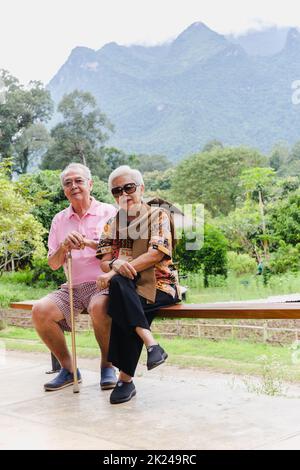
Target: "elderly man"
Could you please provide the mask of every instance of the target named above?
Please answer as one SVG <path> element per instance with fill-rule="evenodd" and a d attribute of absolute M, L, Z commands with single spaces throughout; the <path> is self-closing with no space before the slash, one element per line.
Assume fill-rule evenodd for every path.
<path fill-rule="evenodd" d="M 48 242 L 48 263 L 53 270 L 59 269 L 63 265 L 66 273 L 66 254 L 72 249 L 72 269 L 74 304 L 75 315 L 86 308 L 90 313 L 96 338 L 101 350 L 101 374 L 100 383 L 101 389 L 113 389 L 117 381 L 114 368 L 107 359 L 111 319 L 106 315 L 108 297 L 99 292 L 96 283 L 97 278 L 102 274 L 95 252 L 98 244 L 99 237 L 106 221 L 116 214 L 116 210 L 113 205 L 96 201 L 91 195 L 93 184 L 90 171 L 86 166 L 76 163 L 70 163 L 61 174 L 61 180 L 65 195 L 70 203 L 69 207 L 56 214 L 52 222 Z M 70 331 L 70 311 L 68 285 L 64 283 L 60 289 L 47 295 L 35 304 L 32 313 L 33 323 L 40 337 L 59 361 L 62 368 L 58 375 L 44 386 L 46 391 L 58 390 L 73 384 L 72 360 L 66 342 L 63 330 Z M 78 370 L 78 380 L 81 381 L 81 376 Z"/>

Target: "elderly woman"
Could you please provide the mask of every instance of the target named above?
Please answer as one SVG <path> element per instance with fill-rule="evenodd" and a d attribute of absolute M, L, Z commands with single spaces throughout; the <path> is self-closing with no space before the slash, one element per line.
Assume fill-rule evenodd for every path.
<path fill-rule="evenodd" d="M 172 262 L 173 226 L 169 211 L 160 207 L 151 207 L 143 201 L 144 183 L 140 172 L 127 166 L 121 166 L 110 174 L 108 185 L 119 207 L 118 214 L 107 222 L 100 240 L 96 255 L 101 261 L 101 268 L 104 273 L 98 279 L 98 287 L 103 290 L 109 288 L 109 296 L 108 313 L 112 320 L 109 350 L 109 361 L 120 370 L 119 379 L 110 397 L 111 404 L 127 402 L 136 394 L 133 378 L 143 345 L 147 347 L 147 369 L 151 370 L 164 362 L 168 356 L 164 350 L 155 340 L 150 330 L 150 326 L 156 312 L 161 306 L 176 303 L 179 299 L 179 292 L 177 278 Z"/>

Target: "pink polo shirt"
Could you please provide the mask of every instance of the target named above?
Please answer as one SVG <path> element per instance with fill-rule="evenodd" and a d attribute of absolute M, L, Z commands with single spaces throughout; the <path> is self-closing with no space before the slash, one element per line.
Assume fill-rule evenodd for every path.
<path fill-rule="evenodd" d="M 48 256 L 54 253 L 65 239 L 68 234 L 72 231 L 76 231 L 84 235 L 89 239 L 98 241 L 103 230 L 105 222 L 115 215 L 117 210 L 113 205 L 97 201 L 92 197 L 92 202 L 90 207 L 81 219 L 75 212 L 71 205 L 54 216 L 51 226 L 48 239 Z M 102 272 L 99 265 L 99 261 L 96 257 L 96 250 L 86 247 L 82 250 L 72 250 L 72 269 L 73 285 L 77 285 L 86 282 L 91 282 L 96 280 Z M 66 275 L 66 262 L 64 268 Z"/>

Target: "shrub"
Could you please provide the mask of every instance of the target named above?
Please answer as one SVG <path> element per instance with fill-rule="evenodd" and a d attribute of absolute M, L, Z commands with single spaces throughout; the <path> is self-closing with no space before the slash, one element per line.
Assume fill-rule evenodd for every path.
<path fill-rule="evenodd" d="M 270 255 L 269 267 L 272 273 L 276 274 L 283 273 L 289 271 L 296 272 L 300 270 L 300 244 L 293 246 L 282 241 L 281 241 L 278 249 Z"/>
<path fill-rule="evenodd" d="M 232 251 L 228 251 L 227 254 L 228 264 L 228 268 L 234 272 L 237 276 L 243 275 L 249 273 L 253 273 L 255 274 L 257 266 L 257 264 L 256 260 L 247 254 L 240 254 Z"/>
<path fill-rule="evenodd" d="M 32 269 L 32 277 L 29 284 L 35 284 L 41 287 L 48 287 L 50 283 L 55 288 L 67 281 L 64 273 L 63 268 L 54 271 L 50 267 L 46 259 L 38 259 L 34 261 Z"/>
<path fill-rule="evenodd" d="M 198 250 L 186 250 L 186 242 L 191 239 L 184 233 L 182 233 L 182 238 L 178 242 L 175 249 L 174 259 L 179 265 L 180 272 L 184 274 L 188 272 L 203 272 L 204 276 L 204 286 L 208 288 L 210 276 L 223 276 L 223 278 L 227 278 L 227 240 L 220 230 L 214 226 L 209 224 L 205 224 L 204 229 L 204 242 L 202 247 Z"/>

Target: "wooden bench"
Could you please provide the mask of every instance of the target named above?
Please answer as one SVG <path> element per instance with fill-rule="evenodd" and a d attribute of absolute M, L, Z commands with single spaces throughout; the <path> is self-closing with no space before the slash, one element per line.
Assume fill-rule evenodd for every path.
<path fill-rule="evenodd" d="M 193 318 L 232 319 L 300 319 L 300 302 L 290 301 L 292 302 L 281 302 L 267 303 L 263 302 L 239 303 L 232 302 L 218 303 L 192 304 L 181 303 L 170 306 L 163 307 L 157 312 L 157 317 L 164 318 Z M 21 302 L 11 302 L 10 307 L 14 309 L 31 310 L 35 301 L 25 301 Z"/>
<path fill-rule="evenodd" d="M 289 319 L 300 319 L 300 302 L 281 302 L 267 303 L 263 302 L 239 303 L 234 302 L 220 303 L 194 304 L 189 304 L 181 303 L 170 306 L 163 307 L 157 312 L 157 317 L 162 318 L 184 318 L 219 319 L 280 319 L 284 320 Z M 31 310 L 35 301 L 26 301 L 24 302 L 14 302 L 9 305 L 14 309 Z M 60 364 L 51 353 L 52 370 L 47 373 L 57 372 L 60 368 Z"/>

